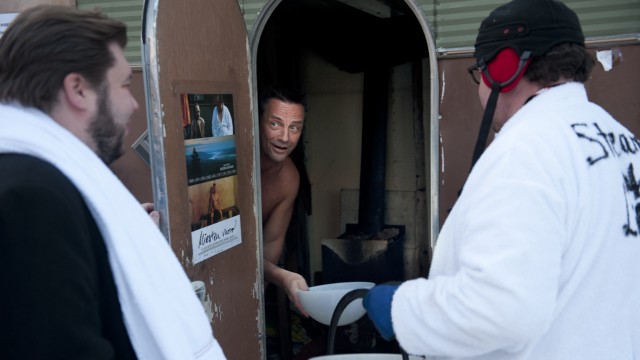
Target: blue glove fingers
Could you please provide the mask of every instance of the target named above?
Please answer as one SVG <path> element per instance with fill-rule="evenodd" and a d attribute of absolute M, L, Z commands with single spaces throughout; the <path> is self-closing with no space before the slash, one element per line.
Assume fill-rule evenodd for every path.
<path fill-rule="evenodd" d="M 390 341 L 394 339 L 395 335 L 392 324 L 391 317 L 391 304 L 393 296 L 399 285 L 378 285 L 369 290 L 363 300 L 363 305 L 367 312 L 368 316 L 380 334 L 385 340 Z"/>

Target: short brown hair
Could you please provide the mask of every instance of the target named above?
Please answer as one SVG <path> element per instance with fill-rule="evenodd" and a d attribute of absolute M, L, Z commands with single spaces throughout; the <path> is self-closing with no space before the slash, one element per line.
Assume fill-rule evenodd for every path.
<path fill-rule="evenodd" d="M 126 25 L 119 21 L 110 18 L 98 11 L 86 11 L 67 6 L 39 5 L 28 9 L 18 15 L 0 39 L 0 102 L 17 102 L 27 107 L 35 107 L 48 114 L 57 100 L 57 95 L 62 86 L 64 78 L 70 73 L 77 72 L 86 78 L 92 85 L 97 87 L 103 83 L 108 69 L 113 65 L 115 60 L 109 49 L 110 43 L 116 43 L 124 49 L 127 42 Z"/>
<path fill-rule="evenodd" d="M 298 104 L 302 106 L 306 109 L 307 105 L 306 100 L 306 95 L 303 93 L 291 88 L 280 85 L 274 85 L 267 88 L 260 92 L 259 99 L 259 118 L 261 119 L 265 108 L 270 100 L 275 99 L 288 103 Z"/>

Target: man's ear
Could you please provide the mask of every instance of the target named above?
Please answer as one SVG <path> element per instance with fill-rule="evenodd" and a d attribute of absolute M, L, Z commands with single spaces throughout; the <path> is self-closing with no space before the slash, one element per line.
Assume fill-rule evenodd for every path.
<path fill-rule="evenodd" d="M 78 73 L 68 73 L 63 80 L 63 93 L 65 98 L 70 106 L 79 110 L 90 110 L 95 104 L 95 92 L 91 85 L 85 77 Z"/>

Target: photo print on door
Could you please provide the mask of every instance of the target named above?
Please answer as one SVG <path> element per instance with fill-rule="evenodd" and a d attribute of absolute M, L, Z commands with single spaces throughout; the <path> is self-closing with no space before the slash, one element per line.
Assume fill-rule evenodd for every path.
<path fill-rule="evenodd" d="M 240 213 L 237 203 L 238 181 L 236 158 L 237 153 L 233 122 L 233 94 L 181 94 L 182 121 L 184 133 L 185 153 L 190 211 L 191 231 L 194 264 L 195 264 L 242 243 L 240 227 Z"/>

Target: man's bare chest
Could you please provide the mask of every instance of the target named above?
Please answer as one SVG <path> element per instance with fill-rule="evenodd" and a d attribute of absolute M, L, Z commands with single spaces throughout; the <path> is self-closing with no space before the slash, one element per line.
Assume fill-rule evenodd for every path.
<path fill-rule="evenodd" d="M 262 214 L 262 219 L 263 223 L 267 222 L 272 214 L 279 204 L 280 204 L 285 200 L 286 196 L 286 192 L 282 190 L 282 185 L 276 180 L 263 178 L 261 186 Z"/>

